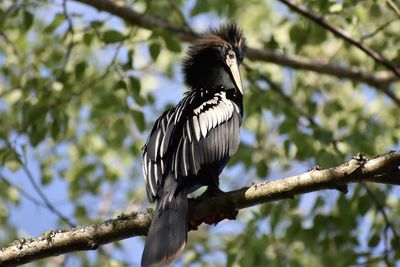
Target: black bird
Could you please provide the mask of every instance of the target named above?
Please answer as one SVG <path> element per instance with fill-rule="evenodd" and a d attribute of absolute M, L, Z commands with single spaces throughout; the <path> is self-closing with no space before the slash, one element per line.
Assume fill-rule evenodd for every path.
<path fill-rule="evenodd" d="M 246 48 L 246 40 L 241 30 L 234 24 L 227 24 L 214 29 L 203 35 L 190 46 L 182 68 L 186 84 L 190 89 L 176 106 L 166 111 L 158 118 L 144 147 L 142 157 L 147 194 L 150 201 L 157 201 L 156 207 L 143 253 L 141 263 L 142 267 L 168 265 L 184 247 L 187 239 L 188 223 L 188 203 L 187 194 L 192 192 L 201 186 L 208 186 L 207 191 L 214 192 L 219 190 L 219 176 L 229 159 L 237 150 L 240 141 L 239 130 L 242 121 L 243 111 L 242 99 L 243 95 L 243 90 L 239 67 L 243 59 Z"/>

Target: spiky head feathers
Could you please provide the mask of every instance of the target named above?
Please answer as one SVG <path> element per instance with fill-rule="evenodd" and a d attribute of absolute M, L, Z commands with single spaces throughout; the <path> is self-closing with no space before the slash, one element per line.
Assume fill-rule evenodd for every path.
<path fill-rule="evenodd" d="M 204 34 L 190 46 L 187 52 L 187 55 L 183 62 L 183 68 L 182 68 L 186 84 L 192 87 L 196 84 L 198 84 L 198 79 L 205 79 L 205 76 L 201 77 L 199 75 L 207 71 L 206 70 L 218 64 L 225 65 L 225 59 L 229 51 L 234 51 L 238 65 L 242 62 L 247 47 L 245 38 L 240 28 L 235 23 L 228 23 L 217 28 L 213 28 L 208 32 Z"/>

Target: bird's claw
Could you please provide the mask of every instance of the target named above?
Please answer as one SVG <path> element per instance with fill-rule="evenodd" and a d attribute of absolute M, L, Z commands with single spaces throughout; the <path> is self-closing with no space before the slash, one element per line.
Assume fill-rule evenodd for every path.
<path fill-rule="evenodd" d="M 189 230 L 197 230 L 199 225 L 203 223 L 210 225 L 216 225 L 221 221 L 225 219 L 231 220 L 235 220 L 238 214 L 238 210 L 231 210 L 233 211 L 210 215 L 205 217 L 197 220 L 190 220 L 189 223 L 189 227 L 188 225 Z"/>

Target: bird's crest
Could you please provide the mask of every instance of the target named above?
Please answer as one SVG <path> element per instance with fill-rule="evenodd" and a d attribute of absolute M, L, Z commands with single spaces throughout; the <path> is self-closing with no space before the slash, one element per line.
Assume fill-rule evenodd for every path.
<path fill-rule="evenodd" d="M 201 51 L 207 48 L 220 47 L 228 46 L 229 45 L 235 47 L 244 51 L 247 47 L 245 38 L 241 29 L 234 23 L 228 23 L 216 28 L 211 28 L 210 31 L 204 34 L 193 44 L 189 47 L 188 54 L 189 58 L 194 56 Z"/>
<path fill-rule="evenodd" d="M 214 36 L 216 36 L 223 40 L 223 42 L 228 43 L 241 49 L 244 50 L 246 49 L 246 40 L 241 30 L 236 24 L 232 23 L 228 23 L 223 25 L 218 28 L 215 28 L 211 29 L 210 34 Z"/>

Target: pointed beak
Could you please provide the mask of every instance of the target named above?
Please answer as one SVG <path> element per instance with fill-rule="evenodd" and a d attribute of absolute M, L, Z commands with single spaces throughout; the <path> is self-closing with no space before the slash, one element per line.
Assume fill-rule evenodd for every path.
<path fill-rule="evenodd" d="M 232 60 L 227 59 L 226 63 L 230 70 L 237 88 L 238 88 L 242 95 L 243 95 L 243 89 L 242 80 L 240 74 L 239 67 L 237 63 L 236 58 Z"/>

